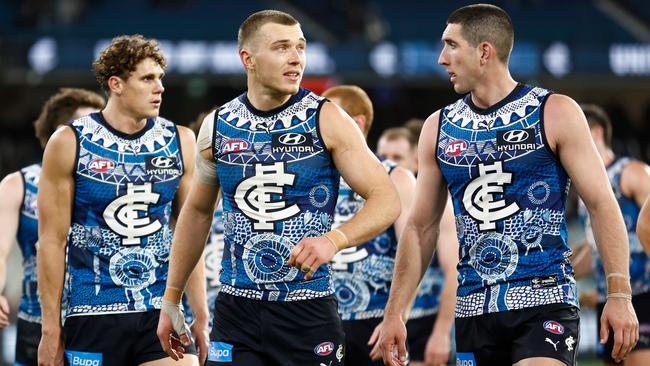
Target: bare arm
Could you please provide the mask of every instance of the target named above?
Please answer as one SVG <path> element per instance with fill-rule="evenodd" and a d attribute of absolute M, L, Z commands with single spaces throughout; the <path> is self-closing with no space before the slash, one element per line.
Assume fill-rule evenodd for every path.
<path fill-rule="evenodd" d="M 439 225 L 447 200 L 447 187 L 436 161 L 435 147 L 433 143 L 437 138 L 439 111 L 428 118 L 421 133 L 418 149 L 419 174 L 417 179 L 414 202 L 404 231 L 400 238 L 397 252 L 392 285 L 388 302 L 385 312 L 383 329 L 380 338 L 380 345 L 384 362 L 388 364 L 401 364 L 405 363 L 406 351 L 405 345 L 406 337 L 404 311 L 413 296 L 422 277 L 431 259 L 438 241 L 439 231 Z"/>
<path fill-rule="evenodd" d="M 621 188 L 623 195 L 632 199 L 641 208 L 650 195 L 650 167 L 644 163 L 639 161 L 633 161 L 628 165 L 626 166 L 621 175 Z"/>
<path fill-rule="evenodd" d="M 4 289 L 6 282 L 7 258 L 15 241 L 19 223 L 19 215 L 24 191 L 23 180 L 19 171 L 5 177 L 0 183 L 0 226 L 3 230 L 0 230 L 0 329 L 10 324 L 8 316 L 9 310 L 8 304 L 5 298 L 1 295 Z"/>
<path fill-rule="evenodd" d="M 578 105 L 571 99 L 562 95 L 550 95 L 545 107 L 545 129 L 550 146 L 558 155 L 562 165 L 574 183 L 578 193 L 588 209 L 595 239 L 608 280 L 608 299 L 601 318 L 601 343 L 607 342 L 610 325 L 614 330 L 614 348 L 611 356 L 616 360 L 624 358 L 638 341 L 638 321 L 630 301 L 622 298 L 631 295 L 631 288 L 629 278 L 629 251 L 627 233 L 621 212 L 613 193 L 603 164 L 591 139 L 586 120 Z"/>
<path fill-rule="evenodd" d="M 650 196 L 646 201 L 642 208 L 637 221 L 637 232 L 639 239 L 644 247 L 646 252 L 650 256 Z"/>
<path fill-rule="evenodd" d="M 321 111 L 321 121 L 320 126 L 325 144 L 329 148 L 335 164 L 344 179 L 354 191 L 363 197 L 366 201 L 362 208 L 347 222 L 338 228 L 346 235 L 351 245 L 357 245 L 365 242 L 375 237 L 389 226 L 394 223 L 400 213 L 400 199 L 384 168 L 369 149 L 361 132 L 355 125 L 354 121 L 339 107 L 330 102 L 325 102 Z"/>
<path fill-rule="evenodd" d="M 574 274 L 576 279 L 588 277 L 592 276 L 592 257 L 591 248 L 586 239 L 579 244 L 574 248 L 574 253 L 571 257 L 571 262 L 574 269 Z"/>
<path fill-rule="evenodd" d="M 42 336 L 39 348 L 39 360 L 52 360 L 53 364 L 62 363 L 63 354 L 61 333 L 61 300 L 65 271 L 65 254 L 67 243 L 67 236 L 71 223 L 72 210 L 75 184 L 73 175 L 77 141 L 71 128 L 61 127 L 51 137 L 46 147 L 43 158 L 42 171 L 39 184 L 38 200 L 39 220 L 39 241 L 37 252 L 38 274 L 38 285 L 42 309 Z"/>
<path fill-rule="evenodd" d="M 459 259 L 458 257 L 459 247 L 456 231 L 452 202 L 448 199 L 448 203 L 443 214 L 440 224 L 440 234 L 438 240 L 437 258 L 444 275 L 444 283 L 441 292 L 439 310 L 433 330 L 432 337 L 439 339 L 442 337 L 449 339 L 452 325 L 455 315 L 456 292 L 458 285 L 458 274 L 456 269 Z"/>

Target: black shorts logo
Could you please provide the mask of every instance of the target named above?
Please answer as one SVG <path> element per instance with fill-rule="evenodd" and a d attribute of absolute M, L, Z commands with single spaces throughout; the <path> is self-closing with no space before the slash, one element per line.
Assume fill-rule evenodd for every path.
<path fill-rule="evenodd" d="M 527 128 L 525 129 L 501 130 L 497 131 L 497 151 L 503 151 L 528 150 L 536 150 L 535 128 Z"/>
<path fill-rule="evenodd" d="M 313 140 L 311 134 L 307 133 L 301 133 L 290 132 L 282 134 L 272 134 L 272 153 L 313 153 L 314 151 Z"/>

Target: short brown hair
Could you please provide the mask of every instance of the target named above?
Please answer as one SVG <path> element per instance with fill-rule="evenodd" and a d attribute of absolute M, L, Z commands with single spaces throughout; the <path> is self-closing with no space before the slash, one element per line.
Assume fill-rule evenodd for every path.
<path fill-rule="evenodd" d="M 416 145 L 414 137 L 412 131 L 405 127 L 392 127 L 394 128 L 389 128 L 383 131 L 379 139 L 386 139 L 386 141 L 392 141 L 400 139 L 405 139 L 410 145 L 413 149 Z"/>
<path fill-rule="evenodd" d="M 350 85 L 341 85 L 332 87 L 323 92 L 322 96 L 329 98 L 337 98 L 341 99 L 341 103 L 340 107 L 346 111 L 350 116 L 363 115 L 366 121 L 363 133 L 367 136 L 373 122 L 374 114 L 372 102 L 366 92 L 358 86 Z"/>
<path fill-rule="evenodd" d="M 420 134 L 423 127 L 425 121 L 422 119 L 417 118 L 413 118 L 408 120 L 403 124 L 403 127 L 407 129 L 411 132 L 412 138 L 411 144 L 415 147 L 418 143 Z"/>
<path fill-rule="evenodd" d="M 603 108 L 597 105 L 593 104 L 581 104 L 580 107 L 581 107 L 590 128 L 597 126 L 601 127 L 603 130 L 605 142 L 607 146 L 612 147 L 612 128 L 612 123 L 608 115 Z"/>
<path fill-rule="evenodd" d="M 447 20 L 447 24 L 459 24 L 462 28 L 462 35 L 472 47 L 476 47 L 482 42 L 488 42 L 495 47 L 499 60 L 507 65 L 514 41 L 514 31 L 512 21 L 509 15 L 502 9 L 497 6 L 488 4 L 476 4 L 462 7 L 453 12 Z"/>
<path fill-rule="evenodd" d="M 58 126 L 71 120 L 77 109 L 84 107 L 102 109 L 105 105 L 104 99 L 98 94 L 89 90 L 74 88 L 61 88 L 59 92 L 49 98 L 45 103 L 38 118 L 34 123 L 34 127 L 36 132 L 36 136 L 39 140 L 42 147 L 46 146 L 47 142 Z"/>
<path fill-rule="evenodd" d="M 150 57 L 164 69 L 166 66 L 166 60 L 160 49 L 158 41 L 151 39 L 146 39 L 141 35 L 137 34 L 128 36 L 124 35 L 113 38 L 111 44 L 102 51 L 98 58 L 93 64 L 95 76 L 100 85 L 106 92 L 110 94 L 110 90 L 108 86 L 108 79 L 112 76 L 117 76 L 125 80 L 130 76 L 130 73 L 136 70 L 136 66 L 143 60 Z"/>
<path fill-rule="evenodd" d="M 275 10 L 262 10 L 251 15 L 241 24 L 238 33 L 238 46 L 240 50 L 243 48 L 244 44 L 248 42 L 251 37 L 264 25 L 268 23 L 275 23 L 283 25 L 295 25 L 299 23 L 294 17 L 287 13 Z"/>

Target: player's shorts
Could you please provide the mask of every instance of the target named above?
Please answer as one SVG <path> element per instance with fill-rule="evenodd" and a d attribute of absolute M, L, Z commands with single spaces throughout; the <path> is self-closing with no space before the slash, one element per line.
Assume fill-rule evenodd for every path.
<path fill-rule="evenodd" d="M 345 352 L 344 343 L 345 339 L 340 318 L 337 312 L 338 306 L 336 299 L 332 296 L 309 300 L 287 302 L 256 300 L 219 293 L 216 303 L 207 364 L 213 366 L 217 365 L 238 366 L 278 365 L 289 366 L 318 365 L 339 366 L 344 364 Z"/>
<path fill-rule="evenodd" d="M 437 314 L 430 315 L 414 319 L 409 319 L 406 325 L 407 331 L 407 340 L 409 351 L 410 361 L 416 361 L 423 362 L 426 345 L 431 334 L 436 320 Z"/>
<path fill-rule="evenodd" d="M 632 297 L 632 304 L 635 310 L 639 323 L 639 339 L 633 351 L 639 350 L 650 349 L 650 293 L 644 293 Z M 597 306 L 597 338 L 597 357 L 606 362 L 615 363 L 614 359 L 611 357 L 614 341 L 613 332 L 610 328 L 610 332 L 607 343 L 604 345 L 600 344 L 600 334 L 601 326 L 600 321 L 605 303 L 599 303 Z"/>
<path fill-rule="evenodd" d="M 579 343 L 579 311 L 576 307 L 566 304 L 551 304 L 547 305 L 464 318 L 456 318 L 457 365 L 490 366 L 511 365 L 524 359 L 535 357 L 551 358 L 559 360 L 570 366 L 576 365 L 577 347 Z"/>
<path fill-rule="evenodd" d="M 155 310 L 146 312 L 102 315 L 74 316 L 66 319 L 64 325 L 64 336 L 66 365 L 72 366 L 81 365 L 124 366 L 132 365 L 136 366 L 146 362 L 162 359 L 169 356 L 163 351 L 156 333 L 160 310 Z M 193 344 L 185 348 L 185 354 L 196 354 L 196 349 Z"/>
<path fill-rule="evenodd" d="M 383 360 L 376 361 L 372 361 L 369 356 L 372 349 L 367 343 L 371 336 L 375 328 L 382 320 L 382 318 L 372 318 L 374 319 L 345 320 L 342 322 L 345 335 L 345 354 L 346 364 L 350 365 L 371 366 L 384 366 Z"/>
<path fill-rule="evenodd" d="M 38 348 L 41 336 L 41 323 L 27 321 L 19 318 L 17 321 L 17 329 L 15 353 L 15 365 L 20 366 L 37 366 L 37 360 Z"/>

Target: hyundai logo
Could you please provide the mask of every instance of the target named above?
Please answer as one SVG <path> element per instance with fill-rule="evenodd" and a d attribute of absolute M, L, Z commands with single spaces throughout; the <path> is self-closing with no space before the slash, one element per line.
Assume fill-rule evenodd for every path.
<path fill-rule="evenodd" d="M 175 165 L 175 161 L 172 159 L 167 157 L 161 156 L 156 156 L 151 160 L 151 164 L 158 168 L 163 169 L 169 168 Z"/>
<path fill-rule="evenodd" d="M 285 133 L 279 137 L 279 142 L 285 145 L 299 145 L 305 143 L 307 139 L 304 135 L 297 133 Z"/>
<path fill-rule="evenodd" d="M 528 138 L 529 135 L 527 131 L 523 130 L 511 130 L 504 133 L 503 138 L 507 141 L 511 143 L 518 143 L 524 141 Z"/>

